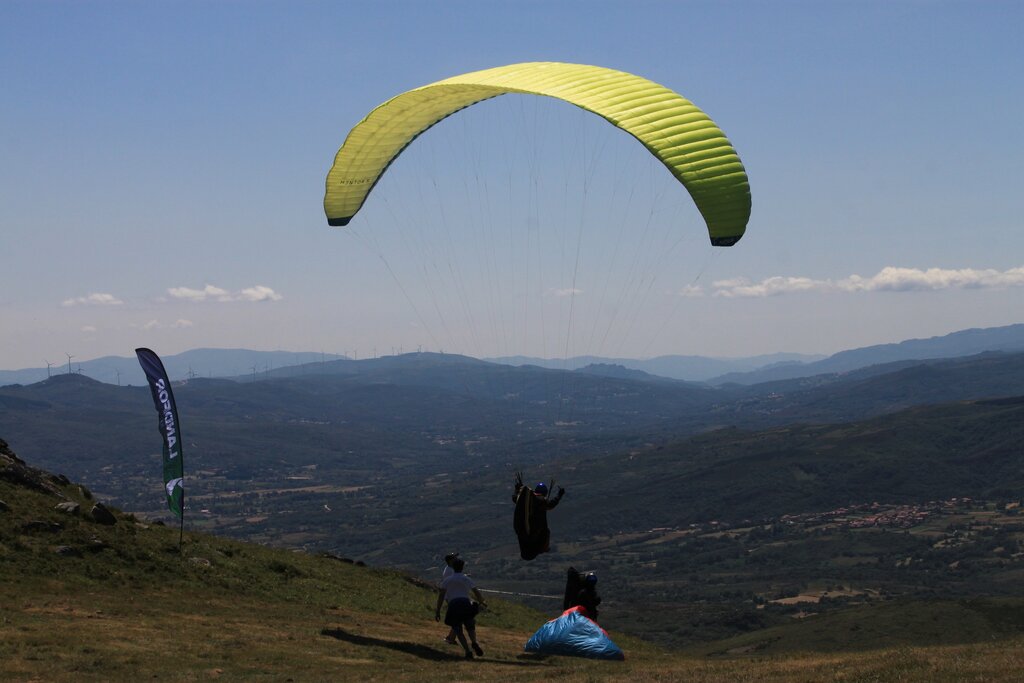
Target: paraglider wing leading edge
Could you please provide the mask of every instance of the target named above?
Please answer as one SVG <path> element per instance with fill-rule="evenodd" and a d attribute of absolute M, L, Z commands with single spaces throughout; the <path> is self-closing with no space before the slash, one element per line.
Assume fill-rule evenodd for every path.
<path fill-rule="evenodd" d="M 350 131 L 327 176 L 324 207 L 330 226 L 347 225 L 393 160 L 419 135 L 448 116 L 481 101 L 509 93 L 532 94 L 557 98 L 600 116 L 637 139 L 685 186 L 706 223 L 713 246 L 731 246 L 743 236 L 750 215 L 751 201 L 747 175 L 735 149 L 718 126 L 699 108 L 672 90 L 635 75 L 596 66 L 547 62 L 511 65 L 460 75 L 402 93 L 375 108 Z"/>

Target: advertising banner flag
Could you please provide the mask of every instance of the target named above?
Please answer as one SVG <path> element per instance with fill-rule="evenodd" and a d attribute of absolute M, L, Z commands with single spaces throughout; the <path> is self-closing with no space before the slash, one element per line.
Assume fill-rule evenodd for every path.
<path fill-rule="evenodd" d="M 162 461 L 164 486 L 169 509 L 183 521 L 184 502 L 182 442 L 178 416 L 169 378 L 163 365 L 156 353 L 146 348 L 138 348 L 135 353 L 147 378 L 158 415 L 158 425 L 163 441 L 163 454 Z"/>

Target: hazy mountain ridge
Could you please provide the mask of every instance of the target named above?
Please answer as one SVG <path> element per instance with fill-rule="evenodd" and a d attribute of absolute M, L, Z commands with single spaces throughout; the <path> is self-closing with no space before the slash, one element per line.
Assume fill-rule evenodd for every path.
<path fill-rule="evenodd" d="M 229 349 L 199 348 L 176 354 L 165 355 L 161 358 L 171 379 L 178 380 L 193 377 L 223 377 L 243 375 L 255 372 L 261 375 L 274 368 L 287 365 L 298 365 L 347 358 L 341 355 L 311 352 L 257 351 L 245 349 Z M 135 356 L 106 356 L 81 362 L 72 357 L 70 373 L 67 362 L 54 362 L 49 372 L 46 367 L 15 370 L 0 370 L 0 386 L 15 384 L 28 384 L 42 381 L 48 377 L 61 374 L 80 374 L 105 383 L 127 385 L 144 385 L 146 380 Z"/>
<path fill-rule="evenodd" d="M 1024 353 L 987 352 L 976 356 L 922 361 L 902 361 L 863 368 L 844 374 L 832 374 L 772 382 L 734 389 L 746 398 L 737 403 L 752 417 L 745 424 L 765 426 L 798 422 L 824 423 L 863 419 L 916 406 L 941 404 L 950 402 L 1024 395 Z"/>
<path fill-rule="evenodd" d="M 594 365 L 616 365 L 666 378 L 696 382 L 707 381 L 730 372 L 744 372 L 786 363 L 807 363 L 822 359 L 824 355 L 785 353 L 776 353 L 749 357 L 723 358 L 689 355 L 668 355 L 647 359 L 612 358 L 586 355 L 561 359 L 557 358 L 549 359 L 525 356 L 494 357 L 485 359 L 494 362 L 518 366 L 523 365 L 532 365 L 549 369 L 574 370 Z"/>
<path fill-rule="evenodd" d="M 994 328 L 975 328 L 926 339 L 911 339 L 899 343 L 877 345 L 839 352 L 825 359 L 809 363 L 783 364 L 747 372 L 725 374 L 708 380 L 712 384 L 738 383 L 748 385 L 780 380 L 834 373 L 844 373 L 875 365 L 904 361 L 948 358 L 973 355 L 991 351 L 1005 351 L 1010 352 L 1024 350 L 1024 323 Z"/>
<path fill-rule="evenodd" d="M 842 375 L 830 375 L 758 385 L 716 388 L 646 376 L 639 379 L 501 365 L 453 355 L 416 354 L 365 361 L 336 361 L 316 366 L 339 374 L 302 374 L 281 379 L 236 381 L 199 378 L 175 384 L 189 463 L 218 469 L 231 477 L 256 476 L 267 479 L 299 475 L 298 468 L 313 465 L 357 486 L 387 479 L 414 482 L 441 463 L 472 465 L 516 462 L 524 466 L 576 455 L 607 455 L 726 426 L 763 430 L 793 423 L 839 423 L 865 419 L 914 406 L 1024 395 L 1024 354 L 992 353 L 973 357 L 877 366 Z M 147 387 L 119 387 L 76 375 L 60 375 L 34 385 L 0 387 L 0 430 L 29 457 L 48 467 L 63 469 L 92 485 L 127 490 L 136 478 L 148 476 L 156 450 L 151 401 Z"/>
<path fill-rule="evenodd" d="M 714 358 L 699 356 L 669 355 L 644 360 L 582 356 L 565 359 L 546 359 L 522 356 L 493 358 L 488 360 L 515 365 L 527 364 L 555 369 L 577 369 L 589 365 L 617 365 L 668 378 L 707 382 L 717 386 L 730 383 L 748 385 L 827 374 L 848 372 L 865 367 L 907 360 L 922 360 L 966 356 L 992 351 L 1011 351 L 1024 350 L 1024 323 L 993 328 L 974 328 L 925 339 L 912 339 L 897 343 L 875 345 L 842 351 L 830 356 L 787 353 L 781 353 L 741 358 Z"/>
<path fill-rule="evenodd" d="M 779 380 L 850 371 L 859 368 L 890 362 L 971 355 L 988 351 L 1024 350 L 1024 323 L 1002 327 L 966 330 L 928 339 L 916 339 L 843 351 L 828 357 L 807 354 L 779 353 L 741 358 L 716 358 L 700 356 L 670 355 L 646 359 L 607 358 L 594 356 L 581 356 L 564 359 L 545 359 L 522 356 L 488 358 L 481 361 L 514 366 L 532 365 L 539 368 L 576 370 L 591 366 L 618 366 L 666 378 L 719 385 L 732 383 L 748 385 Z M 178 354 L 163 356 L 163 360 L 172 380 L 201 377 L 232 377 L 241 381 L 320 374 L 350 374 L 353 369 L 367 366 L 349 366 L 344 361 L 358 362 L 341 355 L 314 352 L 258 351 L 243 349 L 195 349 Z M 92 360 L 71 363 L 71 370 L 107 383 L 139 385 L 145 381 L 134 357 L 108 356 Z M 67 365 L 55 362 L 49 371 L 45 367 L 0 371 L 0 385 L 35 383 L 51 375 L 68 373 Z M 419 355 L 437 358 L 447 355 L 457 358 L 457 354 L 424 353 L 377 358 L 385 368 L 389 359 L 407 358 Z"/>
<path fill-rule="evenodd" d="M 424 466 L 439 457 L 460 458 L 483 453 L 499 458 L 513 447 L 547 452 L 544 441 L 562 432 L 566 448 L 585 431 L 591 438 L 655 424 L 707 405 L 717 392 L 710 388 L 665 382 L 651 383 L 529 368 L 514 368 L 451 355 L 433 358 L 421 353 L 412 356 L 362 361 L 334 361 L 345 374 L 304 376 L 255 381 L 193 379 L 174 385 L 184 434 L 191 456 L 223 468 L 263 466 L 292 459 L 345 468 L 368 469 L 360 461 L 389 462 L 410 458 Z M 114 469 L 129 477 L 150 467 L 137 456 L 138 444 L 153 445 L 153 412 L 148 387 L 116 387 L 75 374 L 59 375 L 33 385 L 0 387 L 0 427 L 29 457 L 54 468 L 70 457 L 76 476 L 92 483 L 106 462 L 119 463 Z"/>

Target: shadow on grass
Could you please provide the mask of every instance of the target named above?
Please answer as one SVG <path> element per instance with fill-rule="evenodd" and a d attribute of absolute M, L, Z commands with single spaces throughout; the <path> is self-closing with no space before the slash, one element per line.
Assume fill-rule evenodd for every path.
<path fill-rule="evenodd" d="M 321 635 L 327 636 L 357 645 L 382 647 L 392 649 L 424 659 L 435 661 L 449 661 L 462 660 L 464 656 L 443 652 L 424 645 L 403 641 L 395 641 L 376 638 L 354 634 L 339 628 L 325 628 L 321 630 Z"/>
<path fill-rule="evenodd" d="M 320 634 L 357 645 L 382 647 L 394 650 L 432 661 L 457 661 L 465 659 L 463 655 L 444 652 L 421 644 L 404 641 L 388 640 L 350 633 L 340 628 L 322 628 Z M 520 654 L 515 662 L 483 659 L 489 663 L 496 663 L 517 666 L 529 666 L 544 665 L 543 659 L 532 655 Z"/>

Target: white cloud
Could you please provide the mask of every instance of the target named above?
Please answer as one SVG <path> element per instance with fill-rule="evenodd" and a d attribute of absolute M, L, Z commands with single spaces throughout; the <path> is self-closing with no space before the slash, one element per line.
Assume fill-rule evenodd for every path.
<path fill-rule="evenodd" d="M 566 288 L 562 289 L 552 289 L 548 291 L 552 294 L 557 297 L 561 297 L 581 295 L 583 294 L 583 290 L 576 288 Z"/>
<path fill-rule="evenodd" d="M 199 290 L 186 287 L 174 287 L 167 290 L 171 297 L 178 299 L 182 299 L 194 301 L 204 301 L 208 300 L 227 301 L 231 300 L 229 293 L 225 290 L 207 283 L 203 289 Z"/>
<path fill-rule="evenodd" d="M 701 297 L 705 295 L 703 288 L 697 285 L 687 285 L 677 292 L 678 296 L 690 298 Z"/>
<path fill-rule="evenodd" d="M 1013 268 L 1006 271 L 965 269 L 950 269 L 930 268 L 926 270 L 892 267 L 887 267 L 871 278 L 865 278 L 855 275 L 837 283 L 837 288 L 847 291 L 912 291 L 952 289 L 980 289 L 1024 286 L 1024 267 Z"/>
<path fill-rule="evenodd" d="M 90 325 L 86 325 L 81 328 L 81 331 L 85 333 L 95 333 L 98 329 L 94 326 Z"/>
<path fill-rule="evenodd" d="M 122 305 L 123 301 L 108 293 L 92 293 L 86 296 L 71 298 L 64 300 L 61 305 L 64 307 L 69 307 L 79 305 Z"/>
<path fill-rule="evenodd" d="M 955 289 L 1003 289 L 1009 287 L 1024 286 L 1024 267 L 1013 268 L 1005 271 L 967 269 L 948 269 L 936 268 L 920 269 L 896 267 L 889 266 L 870 277 L 854 275 L 838 280 L 817 280 L 803 277 L 781 276 L 770 277 L 758 283 L 752 283 L 743 279 L 720 280 L 713 283 L 714 295 L 731 298 L 771 296 L 799 292 L 826 292 L 931 291 Z"/>
<path fill-rule="evenodd" d="M 198 302 L 210 301 L 225 302 L 245 301 L 250 302 L 275 301 L 284 298 L 271 288 L 261 285 L 245 288 L 237 292 L 232 292 L 206 283 L 204 289 L 194 289 L 186 287 L 172 287 L 167 290 L 172 298 Z"/>
<path fill-rule="evenodd" d="M 179 329 L 190 328 L 195 324 L 191 321 L 186 319 L 179 319 L 168 325 L 156 319 L 153 319 L 141 325 L 129 325 L 132 327 L 138 327 L 146 331 L 156 329 L 161 329 L 169 327 L 173 329 Z"/>
<path fill-rule="evenodd" d="M 282 299 L 282 296 L 276 293 L 272 288 L 260 285 L 242 289 L 239 295 L 240 299 L 253 302 L 270 301 L 277 301 Z"/>
<path fill-rule="evenodd" d="M 715 296 L 734 297 L 760 297 L 777 295 L 787 293 L 828 289 L 832 284 L 828 281 L 816 280 L 800 277 L 791 277 L 775 276 L 766 279 L 759 283 L 751 283 L 744 279 L 723 280 L 714 282 Z"/>

